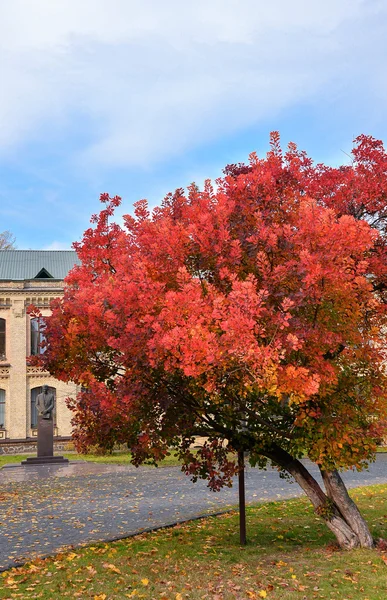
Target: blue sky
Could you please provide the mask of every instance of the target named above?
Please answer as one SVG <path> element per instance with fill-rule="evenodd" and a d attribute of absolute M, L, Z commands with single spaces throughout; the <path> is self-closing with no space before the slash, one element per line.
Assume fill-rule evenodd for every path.
<path fill-rule="evenodd" d="M 225 164 L 245 160 L 253 149 L 262 155 L 267 151 L 270 130 L 279 130 L 284 144 L 293 140 L 316 160 L 336 164 L 347 162 L 353 138 L 363 132 L 384 140 L 387 136 L 387 2 L 383 0 L 271 0 L 197 0 L 190 2 L 163 0 L 0 0 L 0 231 L 11 229 L 19 249 L 66 249 L 83 235 L 91 214 L 100 210 L 99 195 L 102 191 L 123 196 L 123 213 L 131 213 L 134 201 L 147 197 L 152 206 L 159 203 L 167 192 L 195 181 L 200 185 L 206 177 L 216 178 Z"/>

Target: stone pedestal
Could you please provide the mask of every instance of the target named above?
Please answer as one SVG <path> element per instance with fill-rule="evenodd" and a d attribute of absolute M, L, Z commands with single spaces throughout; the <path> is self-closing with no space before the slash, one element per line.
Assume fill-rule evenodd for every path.
<path fill-rule="evenodd" d="M 38 419 L 37 444 L 37 458 L 48 457 L 53 457 L 53 419 L 44 419 L 40 417 Z"/>
<path fill-rule="evenodd" d="M 54 456 L 53 451 L 53 419 L 45 419 L 39 416 L 38 419 L 37 452 L 37 457 L 29 458 L 22 462 L 23 465 L 57 464 L 68 464 L 69 460 L 61 456 Z"/>

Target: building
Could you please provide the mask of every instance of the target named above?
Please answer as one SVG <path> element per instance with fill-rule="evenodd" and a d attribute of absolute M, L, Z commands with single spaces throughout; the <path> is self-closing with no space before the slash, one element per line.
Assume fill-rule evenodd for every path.
<path fill-rule="evenodd" d="M 39 320 L 28 315 L 26 309 L 31 303 L 39 308 L 44 317 L 50 314 L 49 304 L 52 299 L 63 294 L 64 278 L 78 260 L 76 253 L 71 251 L 1 250 L 0 255 L 0 445 L 33 441 L 37 434 L 37 417 L 35 402 L 43 384 L 49 385 L 55 394 L 56 402 L 54 421 L 54 439 L 63 440 L 71 435 L 71 414 L 65 403 L 65 398 L 76 394 L 76 385 L 56 381 L 50 374 L 35 367 L 27 366 L 26 359 L 28 355 L 41 353 L 40 343 L 42 338 Z"/>

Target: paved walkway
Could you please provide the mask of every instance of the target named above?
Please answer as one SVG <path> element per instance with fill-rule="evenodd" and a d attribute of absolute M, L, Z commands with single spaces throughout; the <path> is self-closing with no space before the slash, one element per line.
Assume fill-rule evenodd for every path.
<path fill-rule="evenodd" d="M 153 468 L 143 467 L 104 465 L 92 463 L 73 464 L 66 466 L 11 467 L 0 469 L 0 500 L 1 504 L 0 527 L 0 571 L 35 557 L 53 554 L 67 547 L 124 537 L 149 529 L 167 525 L 223 510 L 228 506 L 237 504 L 237 487 L 224 489 L 217 493 L 210 492 L 203 480 L 194 484 L 176 467 Z M 302 494 L 299 487 L 279 478 L 276 470 L 246 469 L 246 502 L 268 501 L 298 496 Z M 366 473 L 347 473 L 343 476 L 350 487 L 375 483 L 387 483 L 387 454 L 382 454 Z M 312 472 L 317 476 L 316 469 L 312 464 Z"/>

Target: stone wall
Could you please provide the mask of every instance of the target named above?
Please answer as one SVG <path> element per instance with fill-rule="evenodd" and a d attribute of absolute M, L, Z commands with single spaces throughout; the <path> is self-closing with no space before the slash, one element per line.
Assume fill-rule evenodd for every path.
<path fill-rule="evenodd" d="M 8 441 L 0 443 L 0 455 L 6 455 L 25 454 L 25 453 L 32 454 L 37 454 L 37 441 L 33 440 L 26 440 L 28 441 L 20 440 L 21 441 L 13 440 L 15 441 L 10 440 Z M 59 440 L 54 440 L 54 453 L 61 452 L 66 452 L 74 450 L 74 446 L 70 438 L 64 438 Z"/>

